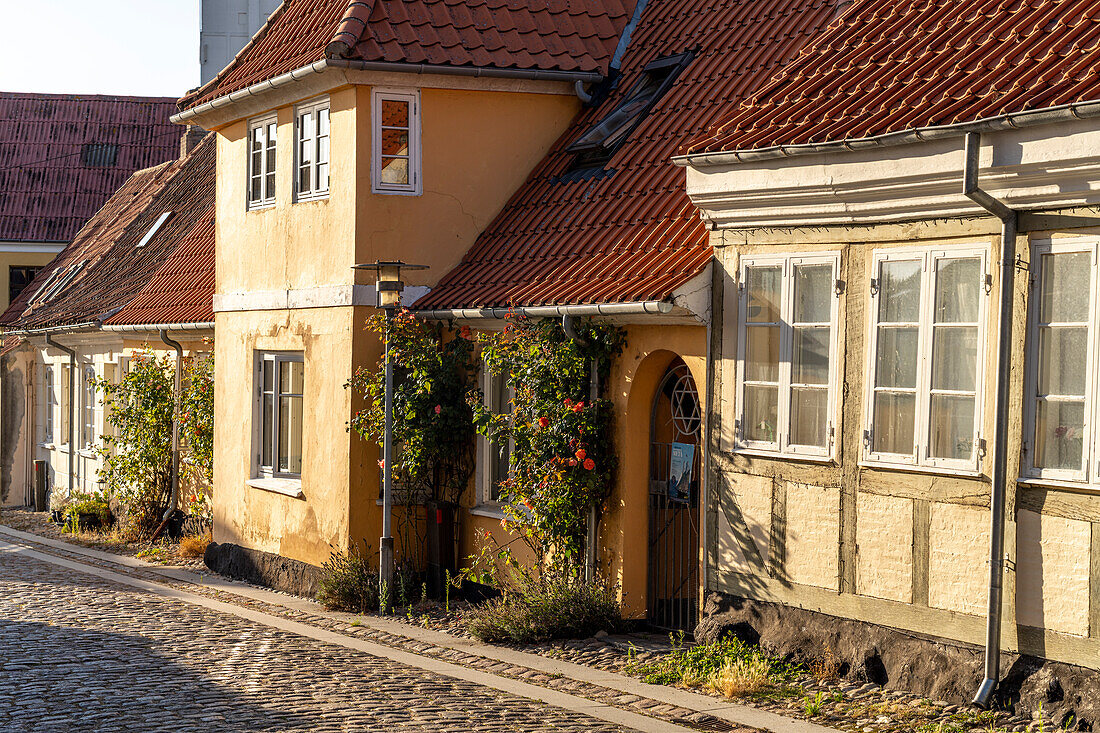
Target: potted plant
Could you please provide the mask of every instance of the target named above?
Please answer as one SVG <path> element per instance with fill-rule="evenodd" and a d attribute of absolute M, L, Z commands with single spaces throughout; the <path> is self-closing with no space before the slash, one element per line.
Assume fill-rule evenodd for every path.
<path fill-rule="evenodd" d="M 76 496 L 74 500 L 64 511 L 71 531 L 76 532 L 83 530 L 98 530 L 108 527 L 111 523 L 112 516 L 108 503 L 101 494 Z"/>
<path fill-rule="evenodd" d="M 49 507 L 51 512 L 51 521 L 57 524 L 63 524 L 65 521 L 65 514 L 67 509 L 71 502 L 69 497 L 55 490 L 51 491 Z"/>

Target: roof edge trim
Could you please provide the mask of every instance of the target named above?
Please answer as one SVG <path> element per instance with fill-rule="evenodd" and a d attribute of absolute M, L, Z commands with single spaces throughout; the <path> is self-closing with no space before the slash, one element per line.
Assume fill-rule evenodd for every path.
<path fill-rule="evenodd" d="M 167 323 L 139 324 L 103 324 L 102 330 L 112 332 L 156 332 L 161 330 L 170 331 L 186 331 L 213 330 L 215 326 L 213 321 L 207 322 Z"/>
<path fill-rule="evenodd" d="M 421 310 L 412 309 L 417 316 L 430 320 L 465 319 L 502 319 L 512 315 L 520 315 L 528 317 L 589 316 L 610 316 L 648 314 L 656 314 L 667 315 L 676 310 L 676 305 L 666 300 L 654 300 L 637 302 L 544 306 L 437 309 Z"/>
<path fill-rule="evenodd" d="M 397 72 L 419 74 L 434 74 L 476 77 L 511 78 L 545 81 L 555 81 L 597 83 L 603 79 L 602 75 L 592 72 L 570 72 L 547 70 L 480 67 L 464 67 L 443 65 L 333 59 L 323 59 L 299 68 L 175 114 L 170 118 L 173 123 L 183 124 L 195 118 L 251 97 L 256 97 L 313 75 L 332 69 Z"/>
<path fill-rule="evenodd" d="M 4 335 L 18 335 L 25 336 L 69 332 L 75 333 L 92 331 L 97 330 L 101 327 L 101 323 L 97 321 L 85 322 L 29 329 L 9 328 L 5 327 L 3 330 Z"/>
<path fill-rule="evenodd" d="M 949 125 L 915 128 L 868 137 L 845 139 L 825 142 L 775 146 L 766 148 L 689 154 L 673 156 L 672 163 L 682 167 L 692 166 L 699 167 L 728 165 L 836 152 L 849 152 L 884 147 L 890 147 L 960 137 L 972 132 L 994 132 L 1068 121 L 1100 117 L 1100 100 L 1090 100 L 1034 110 L 1008 113 L 1002 115 Z"/>

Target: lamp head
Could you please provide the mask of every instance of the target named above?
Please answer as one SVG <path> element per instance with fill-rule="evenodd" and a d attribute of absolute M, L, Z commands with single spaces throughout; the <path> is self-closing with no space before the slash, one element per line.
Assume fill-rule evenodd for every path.
<path fill-rule="evenodd" d="M 396 308 L 400 303 L 401 294 L 404 288 L 404 283 L 401 279 L 401 269 L 427 269 L 422 265 L 412 265 L 399 261 L 377 261 L 374 263 L 353 265 L 353 269 L 372 271 L 376 273 L 376 307 L 386 309 Z"/>

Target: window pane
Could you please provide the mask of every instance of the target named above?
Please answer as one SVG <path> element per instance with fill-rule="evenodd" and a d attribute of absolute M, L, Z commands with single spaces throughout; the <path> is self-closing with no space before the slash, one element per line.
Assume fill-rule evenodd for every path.
<path fill-rule="evenodd" d="M 409 127 L 409 104 L 407 101 L 395 100 L 382 100 L 381 105 L 382 115 L 381 125 L 387 127 Z"/>
<path fill-rule="evenodd" d="M 1038 390 L 1040 395 L 1051 395 L 1083 396 L 1085 392 L 1087 358 L 1086 353 L 1088 332 L 1086 327 L 1072 327 L 1058 328 L 1042 327 L 1038 334 Z"/>
<path fill-rule="evenodd" d="M 274 360 L 265 359 L 262 363 L 263 380 L 262 378 L 263 391 L 270 392 L 274 390 L 274 379 L 273 374 L 274 364 Z"/>
<path fill-rule="evenodd" d="M 327 108 L 321 108 L 316 113 L 318 121 L 318 136 L 328 136 L 330 131 L 330 122 L 329 118 L 330 110 Z"/>
<path fill-rule="evenodd" d="M 933 348 L 932 388 L 938 390 L 974 391 L 976 383 L 976 371 L 978 331 L 976 327 L 939 327 L 934 329 Z"/>
<path fill-rule="evenodd" d="M 408 158 L 383 158 L 382 162 L 381 179 L 382 183 L 388 184 L 405 185 L 409 183 L 409 173 Z"/>
<path fill-rule="evenodd" d="M 830 329 L 826 327 L 797 327 L 793 329 L 794 349 L 792 360 L 792 382 L 806 384 L 827 384 L 829 376 L 829 351 Z"/>
<path fill-rule="evenodd" d="M 1039 319 L 1044 323 L 1057 322 L 1084 322 L 1088 320 L 1091 267 L 1091 254 L 1086 252 L 1043 254 L 1041 266 L 1041 290 Z"/>
<path fill-rule="evenodd" d="M 279 471 L 288 473 L 301 474 L 302 454 L 301 442 L 302 430 L 302 407 L 303 399 L 299 397 L 285 397 L 280 397 L 279 408 L 278 443 Z"/>
<path fill-rule="evenodd" d="M 403 130 L 383 130 L 381 135 L 382 139 L 381 141 L 382 145 L 381 152 L 383 156 L 408 155 L 408 132 Z"/>
<path fill-rule="evenodd" d="M 831 319 L 831 304 L 833 292 L 833 266 L 830 264 L 796 265 L 794 271 L 794 314 L 793 319 L 795 323 L 828 323 Z"/>
<path fill-rule="evenodd" d="M 778 388 L 769 386 L 745 385 L 744 390 L 745 409 L 744 413 L 745 427 L 744 432 L 747 440 L 756 442 L 777 443 Z"/>
<path fill-rule="evenodd" d="M 1063 402 L 1058 401 L 1038 400 L 1036 414 L 1034 465 L 1038 468 L 1080 470 L 1082 466 L 1082 457 L 1084 426 L 1084 401 Z"/>
<path fill-rule="evenodd" d="M 929 455 L 934 458 L 941 458 L 966 460 L 973 458 L 974 440 L 974 420 L 975 402 L 973 397 L 949 395 L 933 395 L 931 399 L 929 422 Z"/>
<path fill-rule="evenodd" d="M 330 138 L 326 136 L 318 139 L 318 151 L 317 160 L 319 164 L 327 165 L 330 158 Z"/>
<path fill-rule="evenodd" d="M 878 321 L 883 322 L 917 322 L 919 318 L 919 310 L 922 263 L 918 261 L 892 261 L 882 262 L 880 266 L 879 301 L 879 312 Z"/>
<path fill-rule="evenodd" d="M 263 178 L 257 176 L 250 179 L 249 201 L 258 201 L 263 198 L 262 189 Z"/>
<path fill-rule="evenodd" d="M 306 112 L 299 115 L 299 141 L 307 140 L 315 136 L 314 125 L 314 117 L 312 112 Z"/>
<path fill-rule="evenodd" d="M 279 363 L 279 391 L 283 394 L 302 394 L 304 391 L 304 366 L 303 362 L 295 361 L 283 361 Z"/>
<path fill-rule="evenodd" d="M 954 323 L 965 322 L 976 323 L 978 319 L 981 283 L 981 261 L 977 258 L 945 259 L 938 262 L 937 273 L 936 296 L 934 319 L 938 323 L 950 322 Z"/>
<path fill-rule="evenodd" d="M 268 394 L 264 394 L 262 404 L 262 446 L 261 465 L 268 467 L 273 466 L 272 459 L 273 415 L 273 397 Z"/>
<path fill-rule="evenodd" d="M 779 326 L 748 326 L 746 330 L 746 365 L 745 378 L 749 381 L 779 382 L 779 352 L 780 330 Z"/>
<path fill-rule="evenodd" d="M 780 266 L 769 266 L 767 267 L 751 267 L 746 269 L 746 280 L 747 302 L 745 320 L 752 323 L 758 323 L 779 322 L 781 313 L 780 304 L 782 270 Z"/>
<path fill-rule="evenodd" d="M 791 394 L 791 434 L 790 443 L 798 445 L 826 447 L 826 431 L 828 420 L 828 389 L 802 388 L 793 388 Z"/>
<path fill-rule="evenodd" d="M 305 165 L 299 168 L 299 178 L 298 185 L 299 191 L 308 192 L 312 190 L 311 183 L 311 165 Z"/>
<path fill-rule="evenodd" d="M 918 353 L 918 327 L 879 327 L 876 366 L 876 386 L 912 388 L 916 388 Z"/>
<path fill-rule="evenodd" d="M 915 413 L 916 400 L 914 394 L 880 393 L 875 395 L 873 429 L 873 452 L 910 454 L 914 452 Z"/>

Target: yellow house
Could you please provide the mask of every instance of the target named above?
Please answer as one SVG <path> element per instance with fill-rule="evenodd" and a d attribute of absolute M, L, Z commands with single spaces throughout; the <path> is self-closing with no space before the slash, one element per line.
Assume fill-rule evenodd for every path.
<path fill-rule="evenodd" d="M 1003 5 L 931 20 L 942 8 L 913 4 L 885 13 L 874 3 L 857 3 L 778 79 L 687 148 L 688 191 L 709 224 L 716 256 L 711 467 L 717 477 L 708 508 L 707 637 L 731 629 L 797 655 L 829 648 L 839 664 L 865 679 L 961 702 L 1019 699 L 1022 709 L 1089 726 L 1096 724 L 1095 670 L 1100 668 L 1100 564 L 1095 432 L 1098 204 L 1099 87 L 1079 63 L 1086 53 L 1067 39 L 1098 27 L 1090 13 L 1051 1 L 1013 10 Z M 1064 48 L 1041 83 L 1028 78 L 1034 69 L 1007 60 L 1035 53 L 1038 44 Z M 948 38 L 989 39 L 969 45 L 967 64 L 933 64 L 952 43 Z M 1009 45 L 992 40 L 1002 32 L 1017 40 Z"/>

